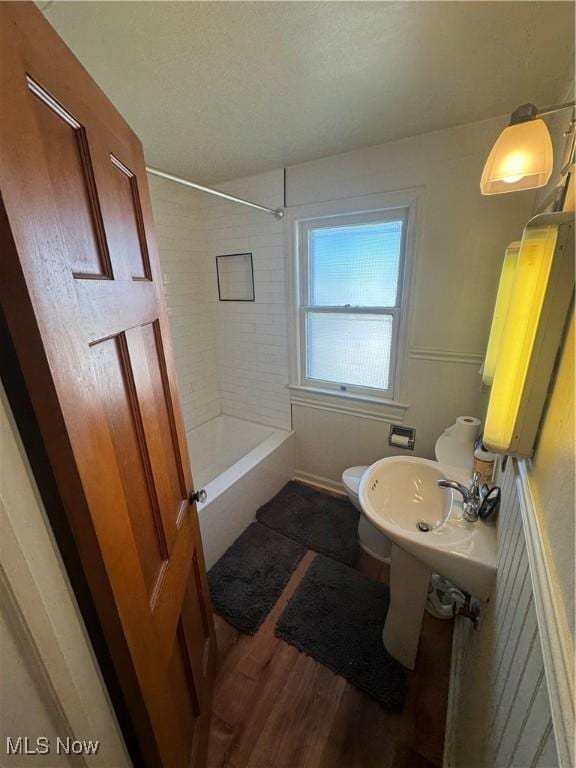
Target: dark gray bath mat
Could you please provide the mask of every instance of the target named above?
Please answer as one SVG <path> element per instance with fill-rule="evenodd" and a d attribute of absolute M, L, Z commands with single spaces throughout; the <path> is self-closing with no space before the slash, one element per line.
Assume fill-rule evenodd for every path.
<path fill-rule="evenodd" d="M 389 603 L 389 591 L 386 585 L 367 578 L 355 570 L 323 556 L 316 556 L 277 624 L 276 635 L 347 679 L 354 685 L 388 707 L 399 710 L 404 701 L 406 684 L 404 668 L 385 651 L 382 640 L 382 631 Z"/>
<path fill-rule="evenodd" d="M 247 528 L 212 567 L 208 573 L 210 591 L 215 611 L 243 633 L 254 634 L 262 623 L 275 603 L 306 550 L 302 545 L 256 522 Z"/>
<path fill-rule="evenodd" d="M 302 543 L 308 548 L 327 555 L 343 563 L 353 564 L 357 555 L 359 513 L 348 500 L 337 498 L 292 481 L 287 484 L 275 497 L 260 508 L 256 514 L 257 520 L 272 529 Z"/>

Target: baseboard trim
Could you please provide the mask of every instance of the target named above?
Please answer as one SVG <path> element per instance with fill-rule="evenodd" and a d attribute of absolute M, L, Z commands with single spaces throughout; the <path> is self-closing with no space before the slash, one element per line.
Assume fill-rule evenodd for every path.
<path fill-rule="evenodd" d="M 544 545 L 544 535 L 539 522 L 529 480 L 529 464 L 527 460 L 515 460 L 515 476 L 517 493 L 519 499 L 533 588 L 534 598 L 554 731 L 560 767 L 569 768 L 575 765 L 575 749 L 574 745 L 575 723 L 574 692 L 574 649 L 569 624 L 557 593 Z"/>
<path fill-rule="evenodd" d="M 300 470 L 296 470 L 294 476 L 294 480 L 320 488 L 342 496 L 346 496 L 346 492 L 342 483 L 334 481 L 330 479 Z"/>

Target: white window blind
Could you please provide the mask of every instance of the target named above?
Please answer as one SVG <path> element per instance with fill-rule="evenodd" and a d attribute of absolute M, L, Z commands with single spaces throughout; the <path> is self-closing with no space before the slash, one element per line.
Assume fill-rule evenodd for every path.
<path fill-rule="evenodd" d="M 305 222 L 302 233 L 301 333 L 304 383 L 314 386 L 375 393 L 384 396 L 392 396 L 401 299 L 406 213 L 400 210 L 393 218 L 384 213 L 381 221 L 373 214 L 353 217 L 353 223 L 342 223 L 343 217 L 337 222 L 321 220 Z"/>

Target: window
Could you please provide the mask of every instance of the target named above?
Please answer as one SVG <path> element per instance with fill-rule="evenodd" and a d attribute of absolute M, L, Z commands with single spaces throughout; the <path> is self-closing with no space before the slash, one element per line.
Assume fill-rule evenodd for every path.
<path fill-rule="evenodd" d="M 309 220 L 300 223 L 301 284 L 300 289 L 301 384 L 313 387 L 389 398 L 393 397 L 401 306 L 407 210 L 393 211 Z"/>

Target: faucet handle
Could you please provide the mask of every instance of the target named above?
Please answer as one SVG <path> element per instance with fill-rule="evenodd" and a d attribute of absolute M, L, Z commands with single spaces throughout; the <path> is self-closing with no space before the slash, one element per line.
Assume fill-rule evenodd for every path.
<path fill-rule="evenodd" d="M 479 504 L 482 498 L 481 487 L 481 475 L 479 472 L 475 471 L 472 476 L 472 483 L 470 489 L 470 494 L 473 500 L 477 504 Z"/>

